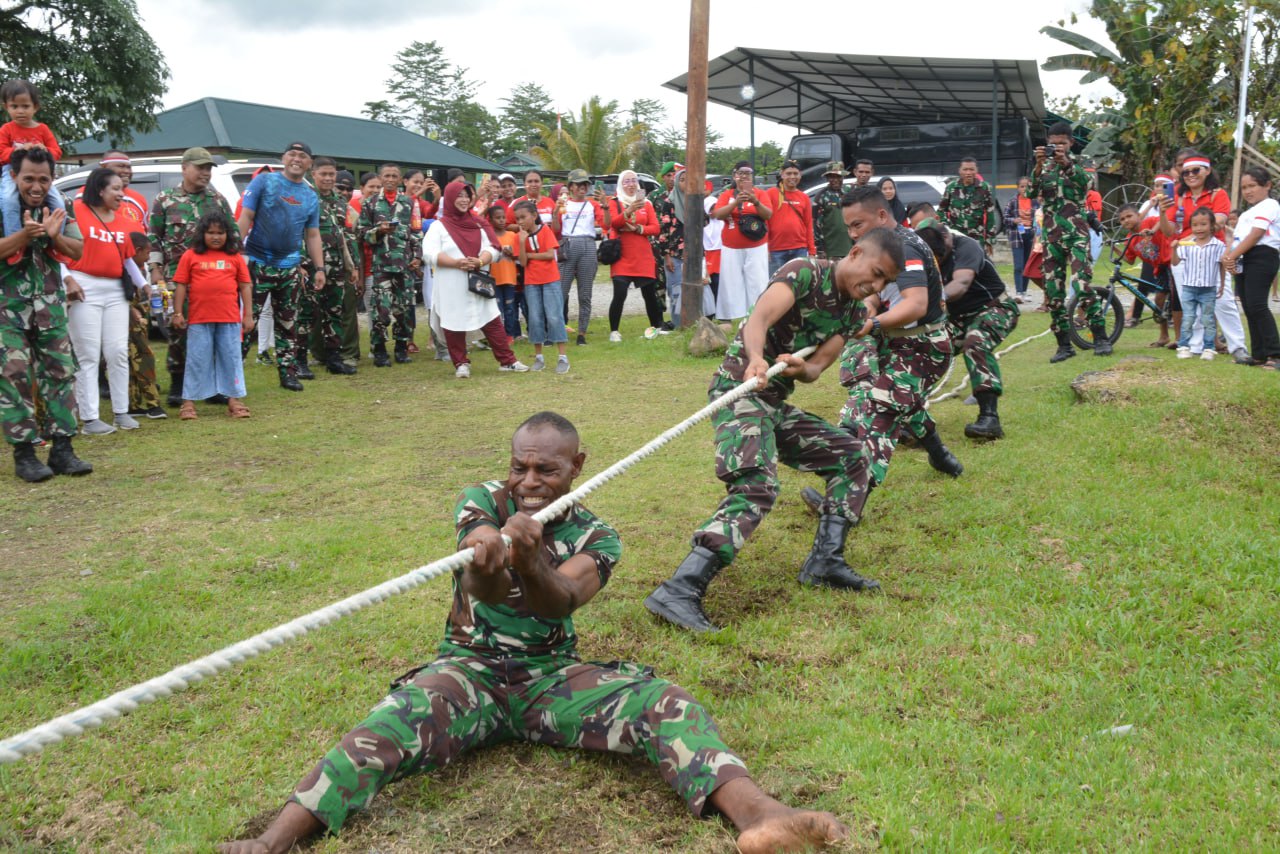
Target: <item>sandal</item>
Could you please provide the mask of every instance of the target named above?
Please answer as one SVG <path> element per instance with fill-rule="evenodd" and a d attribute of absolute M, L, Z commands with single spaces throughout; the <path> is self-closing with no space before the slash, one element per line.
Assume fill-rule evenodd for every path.
<path fill-rule="evenodd" d="M 182 420 L 196 420 L 198 416 L 195 409 L 193 401 L 187 400 L 180 405 L 179 418 Z"/>
<path fill-rule="evenodd" d="M 1256 366 L 1265 370 L 1280 371 L 1280 360 L 1274 358 L 1256 364 Z"/>
<path fill-rule="evenodd" d="M 1149 348 L 1164 348 L 1168 345 L 1169 341 L 1162 341 L 1159 340 L 1151 342 L 1146 346 Z"/>
<path fill-rule="evenodd" d="M 250 410 L 238 399 L 231 398 L 228 403 L 227 409 L 229 417 L 236 418 L 247 418 L 251 416 Z"/>
<path fill-rule="evenodd" d="M 1178 346 L 1176 342 L 1171 342 L 1165 345 L 1166 349 L 1176 350 Z"/>
<path fill-rule="evenodd" d="M 1130 318 L 1125 320 L 1124 327 L 1129 329 L 1136 328 L 1138 324 L 1138 321 L 1132 318 Z"/>

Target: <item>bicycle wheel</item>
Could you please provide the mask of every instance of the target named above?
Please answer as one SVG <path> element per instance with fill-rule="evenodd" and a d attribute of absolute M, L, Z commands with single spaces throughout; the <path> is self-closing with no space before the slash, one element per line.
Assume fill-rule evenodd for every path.
<path fill-rule="evenodd" d="M 1107 288 L 1089 287 L 1083 294 L 1073 295 L 1067 304 L 1066 309 L 1069 320 L 1069 335 L 1074 344 L 1081 349 L 1090 350 L 1094 349 L 1094 339 L 1092 333 L 1087 327 L 1076 323 L 1077 309 L 1082 309 L 1081 299 L 1097 299 L 1104 300 L 1110 295 L 1109 308 L 1104 311 L 1104 331 L 1109 341 L 1114 344 L 1122 334 L 1124 326 L 1124 310 L 1119 297 Z"/>

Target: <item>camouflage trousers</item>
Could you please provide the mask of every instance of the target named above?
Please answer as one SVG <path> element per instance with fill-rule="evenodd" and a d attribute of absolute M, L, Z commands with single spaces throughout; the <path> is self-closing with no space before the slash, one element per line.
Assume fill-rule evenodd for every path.
<path fill-rule="evenodd" d="M 364 808 L 385 785 L 416 773 L 427 773 L 448 765 L 468 751 L 508 741 L 524 741 L 558 747 L 644 755 L 698 816 L 702 815 L 711 792 L 733 779 L 749 775 L 742 760 L 727 748 L 709 714 L 684 689 L 652 675 L 652 670 L 628 663 L 588 664 L 565 657 L 492 660 L 460 655 L 446 655 L 392 683 L 392 691 L 302 779 L 290 799 L 308 810 L 333 833 L 339 831 L 351 813 Z"/>
<path fill-rule="evenodd" d="M 168 330 L 169 336 L 169 341 L 166 353 L 166 369 L 171 375 L 182 376 L 185 371 L 185 363 L 187 330 L 185 326 L 180 331 L 170 326 Z M 188 306 L 183 306 L 182 310 L 185 314 Z M 181 383 L 177 389 L 181 390 Z"/>
<path fill-rule="evenodd" d="M 1067 333 L 1071 319 L 1067 317 L 1066 304 L 1068 294 L 1077 295 L 1090 286 L 1092 278 L 1092 264 L 1088 238 L 1077 240 L 1044 241 L 1043 275 L 1046 299 L 1051 315 L 1050 327 L 1054 334 Z M 1095 299 L 1084 302 L 1087 321 L 1090 326 L 1103 324 L 1105 307 L 1101 301 Z"/>
<path fill-rule="evenodd" d="M 991 391 L 998 395 L 1002 394 L 1002 376 L 995 350 L 1018 325 L 1020 313 L 1016 303 L 1006 296 L 972 314 L 949 318 L 947 326 L 953 353 L 958 349 L 963 355 L 973 393 Z"/>
<path fill-rule="evenodd" d="M 726 485 L 727 495 L 716 510 L 693 534 L 692 544 L 714 551 L 724 565 L 730 564 L 775 503 L 780 489 L 777 468 L 778 460 L 799 471 L 816 473 L 826 481 L 825 514 L 840 515 L 856 522 L 861 516 L 853 501 L 857 481 L 865 479 L 865 461 L 851 437 L 819 417 L 787 404 L 772 405 L 753 393 L 714 413 L 717 477 Z M 713 400 L 738 385 L 717 375 L 708 392 Z"/>
<path fill-rule="evenodd" d="M 267 298 L 271 298 L 275 336 L 274 347 L 278 370 L 281 376 L 295 373 L 300 344 L 297 334 L 297 313 L 304 286 L 302 267 L 282 268 L 249 261 L 248 267 L 253 285 L 253 315 L 256 323 L 265 305 Z M 242 345 L 242 355 L 247 356 L 253 339 L 245 335 Z"/>
<path fill-rule="evenodd" d="M 860 515 L 871 489 L 884 482 L 900 431 L 919 425 L 921 437 L 936 428 L 924 405 L 929 393 L 946 372 L 952 353 L 951 339 L 946 328 L 939 328 L 917 336 L 875 340 L 875 345 L 856 339 L 847 346 L 842 358 L 840 382 L 850 388 L 850 395 L 841 411 L 838 425 L 852 435 L 866 461 L 866 477 L 856 484 L 856 495 L 850 497 Z"/>
<path fill-rule="evenodd" d="M 74 376 L 78 368 L 68 332 L 66 306 L 58 299 L 7 297 L 0 297 L 0 425 L 6 441 L 12 444 L 35 442 L 40 436 L 74 436 L 78 429 L 74 399 Z M 37 420 L 35 403 L 38 394 L 44 405 L 42 419 Z"/>
<path fill-rule="evenodd" d="M 129 409 L 136 411 L 144 411 L 161 405 L 159 389 L 157 383 L 155 358 L 148 339 L 147 309 L 136 303 L 131 308 L 129 334 Z"/>
<path fill-rule="evenodd" d="M 408 343 L 411 337 L 408 305 L 412 304 L 412 293 L 405 297 L 406 275 L 382 272 L 374 274 L 369 296 L 369 311 L 371 328 L 370 337 L 371 346 L 386 345 L 389 327 L 396 343 Z"/>
<path fill-rule="evenodd" d="M 343 343 L 344 307 L 347 287 L 346 275 L 341 266 L 326 269 L 326 286 L 318 292 L 310 288 L 303 288 L 298 314 L 297 333 L 299 344 L 304 347 L 317 336 L 321 342 L 321 350 L 325 353 L 339 351 Z"/>

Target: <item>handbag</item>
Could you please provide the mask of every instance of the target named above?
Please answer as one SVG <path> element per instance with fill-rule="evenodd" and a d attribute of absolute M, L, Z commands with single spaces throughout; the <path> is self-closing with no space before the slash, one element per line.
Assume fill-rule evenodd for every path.
<path fill-rule="evenodd" d="M 488 299 L 492 299 L 496 298 L 496 283 L 494 278 L 486 273 L 478 271 L 470 271 L 468 274 L 468 290 L 472 293 Z"/>
<path fill-rule="evenodd" d="M 599 245 L 597 251 L 597 259 L 600 264 L 609 265 L 615 264 L 621 259 L 622 251 L 622 245 L 619 238 L 605 238 Z M 621 215 L 621 206 L 619 203 L 618 207 L 619 215 Z"/>
<path fill-rule="evenodd" d="M 740 231 L 744 237 L 751 241 L 757 241 L 763 239 L 767 233 L 767 226 L 765 220 L 760 216 L 753 214 L 742 214 L 739 219 L 739 227 Z"/>

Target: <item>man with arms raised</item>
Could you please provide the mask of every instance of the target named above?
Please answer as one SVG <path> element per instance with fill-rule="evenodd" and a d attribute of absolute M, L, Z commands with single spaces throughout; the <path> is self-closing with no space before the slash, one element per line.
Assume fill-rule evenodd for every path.
<path fill-rule="evenodd" d="M 588 603 L 609 579 L 622 550 L 615 530 L 576 503 L 545 526 L 531 517 L 570 491 L 585 462 L 575 427 L 556 413 L 542 412 L 527 419 L 513 434 L 508 478 L 475 485 L 462 491 L 455 512 L 459 548 L 475 548 L 472 564 L 455 572 L 453 604 L 436 660 L 397 679 L 392 692 L 303 778 L 277 818 L 257 840 L 227 843 L 220 849 L 227 854 L 286 852 L 299 840 L 324 831 L 335 833 L 385 785 L 411 774 L 439 769 L 475 748 L 510 740 L 646 756 L 697 816 L 718 810 L 739 829 L 738 848 L 744 852 L 809 850 L 847 838 L 847 829 L 829 813 L 790 809 L 767 795 L 751 779 L 742 760 L 725 745 L 708 713 L 684 690 L 631 663 L 587 664 L 578 659 L 572 613 Z"/>

